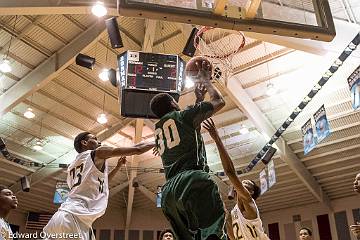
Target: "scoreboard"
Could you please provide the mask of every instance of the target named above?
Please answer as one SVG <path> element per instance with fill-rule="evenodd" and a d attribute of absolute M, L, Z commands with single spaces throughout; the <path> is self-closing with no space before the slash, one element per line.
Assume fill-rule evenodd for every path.
<path fill-rule="evenodd" d="M 164 92 L 168 93 L 178 100 L 181 92 L 183 90 L 185 81 L 185 63 L 178 55 L 161 54 L 149 53 L 137 51 L 127 51 L 118 56 L 119 74 L 120 81 L 119 88 L 121 99 L 121 115 L 127 117 L 157 118 L 150 110 L 149 103 L 152 97 L 159 93 Z"/>

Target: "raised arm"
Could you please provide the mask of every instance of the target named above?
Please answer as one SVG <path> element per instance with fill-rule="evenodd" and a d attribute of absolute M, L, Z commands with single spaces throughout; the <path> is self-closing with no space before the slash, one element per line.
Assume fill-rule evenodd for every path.
<path fill-rule="evenodd" d="M 97 168 L 101 169 L 106 160 L 107 159 L 113 157 L 126 156 L 135 155 L 139 155 L 150 150 L 151 149 L 155 146 L 155 142 L 142 142 L 129 147 L 121 147 L 117 148 L 111 147 L 101 147 L 96 149 L 95 151 L 95 155 L 94 162 Z"/>
<path fill-rule="evenodd" d="M 219 92 L 213 85 L 211 82 L 211 71 L 209 71 L 210 66 L 206 64 L 208 63 L 204 61 L 203 61 L 201 66 L 200 67 L 198 74 L 196 77 L 197 80 L 202 83 L 208 93 L 210 97 L 210 101 L 209 101 L 213 106 L 214 112 L 212 113 L 215 113 L 225 106 L 225 102 L 222 96 Z"/>

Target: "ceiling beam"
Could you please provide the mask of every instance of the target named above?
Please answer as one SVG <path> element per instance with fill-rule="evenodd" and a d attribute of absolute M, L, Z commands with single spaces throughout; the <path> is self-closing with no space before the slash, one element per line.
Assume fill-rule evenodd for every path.
<path fill-rule="evenodd" d="M 129 183 L 128 181 L 111 188 L 110 191 L 109 198 L 110 198 L 120 192 L 127 187 L 128 187 Z"/>
<path fill-rule="evenodd" d="M 144 186 L 140 184 L 139 183 L 138 189 L 141 193 L 154 203 L 156 204 L 156 194 L 154 193 Z"/>
<path fill-rule="evenodd" d="M 87 49 L 92 43 L 96 41 L 99 35 L 105 28 L 104 22 L 100 22 L 94 24 L 59 51 L 55 53 L 33 70 L 6 92 L 0 96 L 0 102 L 2 103 L 0 107 L 0 117 L 1 117 L 8 112 L 19 103 L 34 92 L 44 86 L 53 79 L 63 70 L 71 64 L 78 53 Z"/>
<path fill-rule="evenodd" d="M 249 119 L 253 122 L 257 129 L 265 134 L 270 137 L 274 134 L 276 130 L 272 124 L 260 109 L 254 102 L 243 88 L 239 79 L 235 76 L 228 80 L 228 87 L 223 87 L 228 93 L 236 104 Z M 321 188 L 319 184 L 314 178 L 301 161 L 289 147 L 282 137 L 274 144 L 279 150 L 281 158 L 300 179 L 315 197 L 326 206 L 331 209 L 330 201 L 325 192 Z"/>
<path fill-rule="evenodd" d="M 250 19 L 254 19 L 256 15 L 261 2 L 261 0 L 247 0 L 246 4 L 245 5 L 245 18 Z"/>
<path fill-rule="evenodd" d="M 97 135 L 97 137 L 99 141 L 103 141 L 110 138 L 111 137 L 117 133 L 123 128 L 132 123 L 134 120 L 130 118 L 125 118 L 124 120 L 120 121 L 116 124 L 105 131 Z"/>

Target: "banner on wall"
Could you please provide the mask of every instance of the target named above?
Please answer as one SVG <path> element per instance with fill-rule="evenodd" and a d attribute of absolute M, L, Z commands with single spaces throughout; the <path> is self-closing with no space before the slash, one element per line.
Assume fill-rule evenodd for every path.
<path fill-rule="evenodd" d="M 268 189 L 268 181 L 266 171 L 266 169 L 263 169 L 260 173 L 260 181 L 261 195 L 263 195 Z"/>
<path fill-rule="evenodd" d="M 304 154 L 305 155 L 309 153 L 316 145 L 316 139 L 313 132 L 313 128 L 312 126 L 311 119 L 309 119 L 301 128 L 303 136 Z"/>
<path fill-rule="evenodd" d="M 317 143 L 321 142 L 324 139 L 328 136 L 329 136 L 331 132 L 330 131 L 329 123 L 326 115 L 326 111 L 324 105 L 322 105 L 314 115 L 315 125 L 316 132 L 317 136 Z"/>
<path fill-rule="evenodd" d="M 276 182 L 276 176 L 274 162 L 272 159 L 268 164 L 267 166 L 268 168 L 268 178 L 269 188 L 271 188 Z"/>
<path fill-rule="evenodd" d="M 56 187 L 54 197 L 54 201 L 53 199 L 54 204 L 59 204 L 64 203 L 68 196 L 68 194 L 70 190 L 67 184 L 67 182 L 63 181 L 59 181 L 56 183 Z"/>
<path fill-rule="evenodd" d="M 156 206 L 157 208 L 161 208 L 161 204 L 162 190 L 162 186 L 158 186 L 157 188 L 156 199 Z"/>
<path fill-rule="evenodd" d="M 351 94 L 352 104 L 353 109 L 355 110 L 359 108 L 360 108 L 360 66 L 355 69 L 355 70 L 348 78 L 348 82 Z"/>

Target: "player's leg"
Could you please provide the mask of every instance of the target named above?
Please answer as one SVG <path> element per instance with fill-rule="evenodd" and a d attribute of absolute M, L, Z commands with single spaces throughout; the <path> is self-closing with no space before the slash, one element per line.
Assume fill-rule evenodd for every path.
<path fill-rule="evenodd" d="M 84 224 L 71 214 L 67 212 L 59 210 L 53 216 L 43 230 L 46 239 L 54 239 L 53 237 L 64 235 L 68 236 L 68 238 L 86 240 L 91 240 L 89 233 L 89 227 Z"/>
<path fill-rule="evenodd" d="M 169 182 L 163 187 L 162 196 L 162 209 L 164 214 L 171 225 L 172 228 L 177 239 L 188 240 L 193 240 L 193 234 L 189 230 L 188 216 L 186 216 L 181 199 L 177 198 L 178 186 L 178 180 L 173 182 Z"/>
<path fill-rule="evenodd" d="M 186 196 L 185 207 L 190 217 L 190 223 L 192 224 L 192 228 L 196 227 L 201 230 L 201 239 L 225 239 L 224 229 L 225 217 L 225 213 L 222 200 L 221 199 L 218 188 L 215 182 L 210 178 L 209 174 L 203 171 L 192 171 L 189 179 L 185 181 L 186 185 L 185 190 Z"/>

